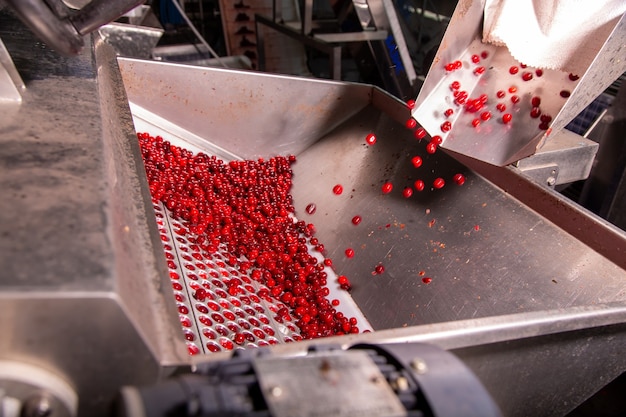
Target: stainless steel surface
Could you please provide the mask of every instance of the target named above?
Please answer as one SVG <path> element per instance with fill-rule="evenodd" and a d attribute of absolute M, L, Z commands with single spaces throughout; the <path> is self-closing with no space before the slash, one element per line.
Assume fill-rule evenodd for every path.
<path fill-rule="evenodd" d="M 541 184 L 547 184 L 551 186 L 566 184 L 585 179 L 589 176 L 592 167 L 599 147 L 598 143 L 585 138 L 567 130 L 563 129 L 555 134 L 548 142 L 533 155 L 517 162 L 515 166 Z"/>
<path fill-rule="evenodd" d="M 95 55 L 89 50 L 75 58 L 65 58 L 43 45 L 5 9 L 0 12 L 0 32 L 26 85 L 22 103 L 15 113 L 0 113 L 0 187 L 3 191 L 0 214 L 0 243 L 3 278 L 0 283 L 0 360 L 14 361 L 41 368 L 57 375 L 73 387 L 80 397 L 78 415 L 102 415 L 120 384 L 149 382 L 166 373 L 170 365 L 185 363 L 187 357 L 166 272 L 165 264 L 126 99 L 112 49 L 100 41 L 95 43 Z"/>
<path fill-rule="evenodd" d="M 513 65 L 520 65 L 510 54 L 505 46 L 496 47 L 481 43 L 484 0 L 468 0 L 459 2 L 416 102 L 413 117 L 432 135 L 440 135 L 443 139 L 442 147 L 458 153 L 500 166 L 507 165 L 533 153 L 546 141 L 550 140 L 551 134 L 559 131 L 620 75 L 626 70 L 626 60 L 622 59 L 626 35 L 626 20 L 622 18 L 585 74 L 575 82 L 570 80 L 567 73 L 544 69 L 541 77 L 534 75 L 536 68 L 521 69 L 517 75 L 510 75 L 509 68 Z M 489 99 L 484 109 L 492 112 L 491 120 L 482 122 L 478 128 L 472 127 L 472 120 L 480 114 L 464 110 L 463 106 L 455 105 L 450 85 L 454 81 L 460 81 L 462 88 L 474 99 L 485 93 Z M 539 119 L 530 116 L 532 96 L 541 96 L 541 111 L 553 118 L 542 130 Z M 501 100 L 496 99 L 496 90 L 506 91 L 511 86 L 517 87 L 518 104 L 510 103 L 510 93 Z M 500 119 L 502 115 L 495 107 L 497 102 L 506 103 L 509 112 L 514 117 L 510 123 L 502 123 Z M 464 65 L 461 69 L 447 72 L 444 66 L 459 59 Z M 472 54 L 480 55 L 485 50 L 489 56 L 476 65 L 471 59 Z M 440 127 L 446 119 L 454 124 L 450 131 L 443 132 Z M 523 81 L 521 75 L 523 71 L 528 71 L 534 76 L 531 80 Z M 454 108 L 455 114 L 448 118 L 443 113 L 448 108 Z M 484 73 L 477 76 L 473 71 L 479 66 L 484 67 Z M 568 91 L 570 97 L 561 97 L 561 91 Z"/>
<path fill-rule="evenodd" d="M 118 55 L 122 56 L 148 59 L 152 57 L 152 53 L 163 34 L 164 30 L 161 28 L 154 28 L 143 26 L 138 26 L 120 23 L 110 23 L 99 28 L 98 31 L 105 41 L 114 47 Z"/>
<path fill-rule="evenodd" d="M 21 102 L 21 93 L 25 87 L 24 83 L 16 69 L 14 64 L 2 40 L 0 38 L 0 102 L 3 105 Z"/>

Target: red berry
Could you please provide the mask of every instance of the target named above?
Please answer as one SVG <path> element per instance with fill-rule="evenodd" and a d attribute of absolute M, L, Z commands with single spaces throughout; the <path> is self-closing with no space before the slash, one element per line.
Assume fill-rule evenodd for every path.
<path fill-rule="evenodd" d="M 445 180 L 443 178 L 439 177 L 433 181 L 433 187 L 437 189 L 439 189 L 443 188 L 445 184 Z"/>
<path fill-rule="evenodd" d="M 426 284 L 430 284 L 432 281 L 432 279 L 428 277 L 423 277 L 422 280 L 423 283 Z"/>
<path fill-rule="evenodd" d="M 511 66 L 509 69 L 509 73 L 513 75 L 518 73 L 519 69 L 517 66 Z"/>
<path fill-rule="evenodd" d="M 539 69 L 536 69 L 535 73 L 537 77 L 541 77 L 543 74 L 543 70 Z"/>
<path fill-rule="evenodd" d="M 414 118 L 410 118 L 406 121 L 405 125 L 408 129 L 412 129 L 416 127 L 417 126 L 417 122 Z"/>
<path fill-rule="evenodd" d="M 475 54 L 471 56 L 471 61 L 474 63 L 479 63 L 480 61 L 480 56 Z"/>
<path fill-rule="evenodd" d="M 541 111 L 539 107 L 533 107 L 530 112 L 530 116 L 533 118 L 537 118 L 541 115 Z"/>
<path fill-rule="evenodd" d="M 441 127 L 441 131 L 445 133 L 451 130 L 452 126 L 451 122 L 447 121 L 446 121 L 442 123 Z"/>
<path fill-rule="evenodd" d="M 353 258 L 354 256 L 354 250 L 352 248 L 348 248 L 345 250 L 345 254 L 347 258 Z"/>
<path fill-rule="evenodd" d="M 314 214 L 316 211 L 316 205 L 313 203 L 311 203 L 307 205 L 305 209 L 306 213 L 310 215 Z"/>
<path fill-rule="evenodd" d="M 541 101 L 540 97 L 534 96 L 533 98 L 532 96 L 531 103 L 532 107 L 539 107 Z"/>
<path fill-rule="evenodd" d="M 457 90 L 460 89 L 460 85 L 461 86 L 459 81 L 455 81 L 450 84 L 450 88 L 453 90 Z"/>
<path fill-rule="evenodd" d="M 450 64 L 446 64 L 444 68 L 445 68 L 446 71 L 450 72 L 455 70 L 455 66 L 454 63 L 448 63 Z"/>
<path fill-rule="evenodd" d="M 465 183 L 465 179 L 466 180 L 464 175 L 460 173 L 458 173 L 453 176 L 453 180 L 456 184 L 461 185 L 462 185 Z"/>
<path fill-rule="evenodd" d="M 506 109 L 506 105 L 503 103 L 499 103 L 496 105 L 496 109 L 501 112 L 504 112 Z"/>
<path fill-rule="evenodd" d="M 541 122 L 539 125 L 539 129 L 544 130 L 548 130 L 549 128 L 549 123 L 545 122 Z"/>
<path fill-rule="evenodd" d="M 485 71 L 486 70 L 485 67 L 481 66 L 478 67 L 474 69 L 476 70 L 473 71 L 475 75 L 482 75 Z"/>
<path fill-rule="evenodd" d="M 405 198 L 408 198 L 412 196 L 413 192 L 412 188 L 408 187 L 405 187 L 402 193 Z"/>
<path fill-rule="evenodd" d="M 458 60 L 454 62 L 454 65 L 455 69 L 459 69 L 462 68 L 462 62 Z"/>
<path fill-rule="evenodd" d="M 504 124 L 508 124 L 509 123 L 512 121 L 512 115 L 509 113 L 505 113 L 502 117 L 502 121 Z"/>
<path fill-rule="evenodd" d="M 483 121 L 486 121 L 490 119 L 491 117 L 491 113 L 488 111 L 482 112 L 480 116 Z"/>
<path fill-rule="evenodd" d="M 551 122 L 552 118 L 550 115 L 546 114 L 542 114 L 540 118 L 541 122 L 547 123 Z"/>
<path fill-rule="evenodd" d="M 332 191 L 333 191 L 334 194 L 338 195 L 342 194 L 343 190 L 343 187 L 339 184 L 338 184 L 334 186 Z"/>
<path fill-rule="evenodd" d="M 508 92 L 512 94 L 516 93 L 517 91 L 517 87 L 515 86 L 511 86 L 510 88 L 509 86 Z"/>
<path fill-rule="evenodd" d="M 375 144 L 377 140 L 376 136 L 372 133 L 371 133 L 366 136 L 365 140 L 368 145 L 373 145 Z"/>
<path fill-rule="evenodd" d="M 523 63 L 520 63 L 520 67 L 523 69 L 527 68 L 527 65 Z"/>
<path fill-rule="evenodd" d="M 481 119 L 476 118 L 474 119 L 473 119 L 471 123 L 473 127 L 477 127 L 479 126 L 481 121 L 479 120 Z"/>
<path fill-rule="evenodd" d="M 512 95 L 510 99 L 511 99 L 511 102 L 515 104 L 519 102 L 520 101 L 520 97 L 516 95 Z"/>
<path fill-rule="evenodd" d="M 423 191 L 425 187 L 425 185 L 424 181 L 420 180 L 416 180 L 414 184 L 416 190 L 419 191 Z"/>
<path fill-rule="evenodd" d="M 415 168 L 419 168 L 422 165 L 423 161 L 421 157 L 419 156 L 414 156 L 411 160 L 412 163 Z"/>
<path fill-rule="evenodd" d="M 477 231 L 481 230 L 480 229 L 480 227 L 478 224 L 474 226 L 474 230 Z"/>
<path fill-rule="evenodd" d="M 415 131 L 414 135 L 417 139 L 421 139 L 420 140 L 426 136 L 426 132 L 424 128 L 420 127 Z"/>
<path fill-rule="evenodd" d="M 500 90 L 498 91 L 497 91 L 496 95 L 498 98 L 502 98 L 505 97 L 506 93 L 504 92 L 506 91 Z"/>
<path fill-rule="evenodd" d="M 430 141 L 426 146 L 426 152 L 430 154 L 434 154 L 435 153 L 437 148 L 437 144 L 432 141 Z"/>
<path fill-rule="evenodd" d="M 580 78 L 579 77 L 578 75 L 575 75 L 571 73 L 570 72 L 569 76 L 568 76 L 571 81 L 576 81 Z"/>
<path fill-rule="evenodd" d="M 409 109 L 413 109 L 414 108 L 416 103 L 415 100 L 411 99 L 409 99 L 406 103 L 406 104 Z"/>
<path fill-rule="evenodd" d="M 522 79 L 525 81 L 529 81 L 533 78 L 533 74 L 530 72 L 524 72 L 522 75 Z"/>
<path fill-rule="evenodd" d="M 376 274 L 376 275 L 384 273 L 385 269 L 383 265 L 382 264 L 378 264 L 375 268 L 374 270 L 374 274 Z"/>
<path fill-rule="evenodd" d="M 431 141 L 437 145 L 439 145 L 441 144 L 443 140 L 441 136 L 437 135 L 436 135 L 431 138 Z"/>
<path fill-rule="evenodd" d="M 355 225 L 356 225 L 360 224 L 362 220 L 361 216 L 357 215 L 356 215 L 352 218 L 351 222 Z"/>
<path fill-rule="evenodd" d="M 453 109 L 449 108 L 444 111 L 444 115 L 445 117 L 449 117 L 454 113 Z"/>
<path fill-rule="evenodd" d="M 345 285 L 349 283 L 349 281 L 347 277 L 343 275 L 339 275 L 337 280 L 340 285 Z"/>
<path fill-rule="evenodd" d="M 385 182 L 382 186 L 381 189 L 383 194 L 387 194 L 391 192 L 393 188 L 393 184 L 389 182 Z"/>
<path fill-rule="evenodd" d="M 566 98 L 570 97 L 571 94 L 570 91 L 566 90 L 561 90 L 563 91 L 559 91 L 561 92 L 559 93 L 561 97 Z"/>

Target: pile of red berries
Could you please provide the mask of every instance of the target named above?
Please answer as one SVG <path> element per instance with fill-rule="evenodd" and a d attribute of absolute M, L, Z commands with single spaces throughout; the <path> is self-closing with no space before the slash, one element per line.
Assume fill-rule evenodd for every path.
<path fill-rule="evenodd" d="M 224 162 L 216 157 L 200 153 L 196 154 L 171 144 L 160 137 L 153 137 L 146 133 L 139 133 L 138 136 L 151 193 L 154 199 L 160 201 L 195 237 L 194 241 L 207 253 L 215 253 L 221 245 L 226 245 L 229 254 L 228 263 L 268 288 L 259 291 L 258 297 L 279 300 L 288 307 L 279 310 L 275 319 L 280 322 L 294 317 L 303 337 L 312 338 L 359 332 L 356 318 L 346 317 L 334 308 L 339 304 L 338 300 L 328 300 L 329 291 L 325 266 L 332 264 L 329 260 L 320 261 L 309 252 L 310 245 L 323 254 L 325 247 L 314 237 L 315 227 L 303 221 L 295 221 L 293 201 L 289 192 L 292 184 L 292 172 L 290 165 L 297 160 L 294 156 L 253 160 Z M 348 281 L 339 285 L 345 289 L 350 289 Z"/>

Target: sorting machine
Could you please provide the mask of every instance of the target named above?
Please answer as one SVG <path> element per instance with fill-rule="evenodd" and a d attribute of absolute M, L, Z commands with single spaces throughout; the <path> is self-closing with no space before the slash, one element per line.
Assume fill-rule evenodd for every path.
<path fill-rule="evenodd" d="M 404 124 L 413 115 L 423 124 L 421 98 L 415 111 L 377 86 L 122 58 L 97 32 L 85 38 L 87 46 L 75 56 L 63 56 L 32 34 L 8 7 L 0 8 L 0 36 L 5 46 L 0 128 L 2 278 L 0 282 L 0 416 L 138 415 L 367 415 L 564 415 L 626 370 L 626 234 L 510 165 L 502 167 L 469 151 L 460 151 L 445 143 L 432 155 Z M 302 341 L 294 324 L 274 319 L 279 300 L 247 303 L 243 295 L 221 297 L 217 281 L 205 279 L 218 298 L 215 312 L 234 315 L 233 324 L 263 331 L 243 343 L 233 344 L 234 330 L 201 321 L 189 272 L 182 273 L 175 287 L 171 272 L 185 270 L 184 250 L 194 249 L 183 239 L 167 260 L 163 242 L 174 241 L 184 224 L 150 196 L 136 132 L 159 135 L 194 152 L 205 152 L 226 160 L 245 160 L 295 154 L 292 190 L 295 217 L 312 223 L 333 265 L 327 273 L 350 276 L 352 291 L 344 291 L 329 277 L 329 292 L 341 301 L 339 310 L 358 319 L 362 333 Z M 234 273 L 227 264 L 203 259 L 203 269 L 222 276 Z M 406 199 L 401 190 L 420 178 L 427 187 Z M 521 137 L 526 151 L 539 142 L 535 135 Z M 248 298 L 263 288 L 263 283 L 251 282 Z M 383 182 L 395 184 L 391 194 L 380 193 Z M 416 154 L 424 159 L 419 171 L 410 162 Z M 373 131 L 378 139 L 373 147 L 363 139 Z M 448 180 L 444 188 L 430 186 L 437 177 Z M 341 183 L 346 193 L 339 197 L 330 190 Z M 458 173 L 466 178 L 461 186 L 450 180 Z M 343 254 L 348 246 L 357 253 L 351 260 Z M 558 170 L 569 173 L 570 166 L 561 160 Z M 221 248 L 210 259 L 229 256 Z M 355 214 L 363 217 L 357 227 L 350 220 Z M 376 265 L 384 265 L 384 272 L 374 273 Z M 428 76 L 436 77 L 436 63 Z M 305 210 L 313 202 L 315 214 Z"/>

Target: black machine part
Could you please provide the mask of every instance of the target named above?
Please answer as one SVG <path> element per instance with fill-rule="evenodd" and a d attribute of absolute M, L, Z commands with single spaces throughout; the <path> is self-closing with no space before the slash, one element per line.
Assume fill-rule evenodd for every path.
<path fill-rule="evenodd" d="M 122 388 L 113 415 L 126 417 L 179 416 L 264 416 L 279 417 L 348 416 L 473 417 L 501 417 L 499 409 L 481 383 L 465 365 L 452 354 L 432 345 L 417 343 L 400 344 L 359 344 L 344 350 L 336 346 L 322 345 L 313 347 L 303 356 L 274 356 L 269 349 L 239 350 L 229 360 L 209 362 L 199 365 L 194 373 L 183 374 L 153 386 Z"/>

